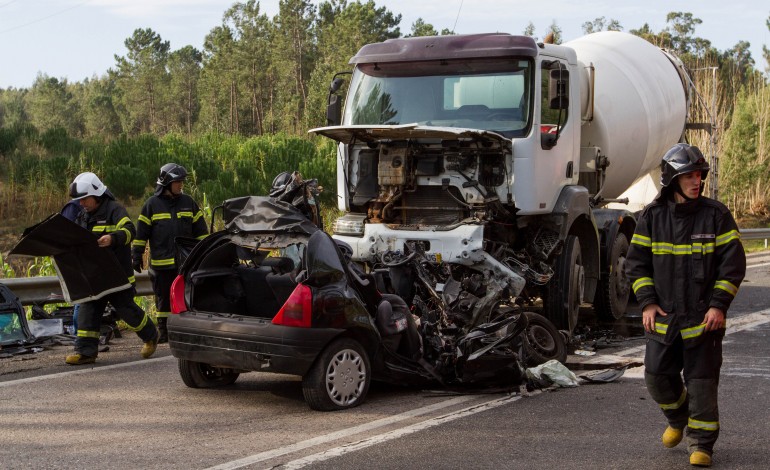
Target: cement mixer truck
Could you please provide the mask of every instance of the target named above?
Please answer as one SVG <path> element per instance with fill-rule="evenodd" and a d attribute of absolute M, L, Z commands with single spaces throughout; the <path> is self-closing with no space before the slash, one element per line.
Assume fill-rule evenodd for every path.
<path fill-rule="evenodd" d="M 574 331 L 582 304 L 592 304 L 599 317 L 610 321 L 624 315 L 631 291 L 624 273 L 624 259 L 636 224 L 632 211 L 606 207 L 656 166 L 667 149 L 683 139 L 687 123 L 691 82 L 680 60 L 632 34 L 601 31 L 561 45 L 538 43 L 531 37 L 497 34 L 404 38 L 366 45 L 350 60 L 354 70 L 337 74 L 331 85 L 327 110 L 329 126 L 309 131 L 338 141 L 337 168 L 337 204 L 344 213 L 334 224 L 334 237 L 350 245 L 353 259 L 374 271 L 415 250 L 450 273 L 434 290 L 456 303 L 466 299 L 465 309 L 473 316 L 504 298 L 519 306 L 542 304 L 542 312 L 561 330 Z M 344 103 L 339 93 L 346 82 L 348 91 Z"/>

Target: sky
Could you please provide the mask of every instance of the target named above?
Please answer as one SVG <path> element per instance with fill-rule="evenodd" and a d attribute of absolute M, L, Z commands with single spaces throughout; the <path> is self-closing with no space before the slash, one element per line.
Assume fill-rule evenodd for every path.
<path fill-rule="evenodd" d="M 124 42 L 138 28 L 151 28 L 175 50 L 190 45 L 202 50 L 204 38 L 213 28 L 221 24 L 223 14 L 235 0 L 0 0 L 0 88 L 23 88 L 32 86 L 39 73 L 73 82 L 104 75 L 115 63 L 114 55 L 125 56 Z M 439 31 L 446 28 L 459 33 L 503 32 L 521 34 L 530 21 L 536 26 L 535 35 L 542 38 L 553 21 L 561 28 L 564 42 L 582 36 L 582 23 L 601 17 L 618 20 L 626 31 L 639 28 L 646 22 L 655 33 L 664 28 L 667 13 L 673 11 L 689 12 L 704 22 L 695 29 L 695 36 L 710 40 L 713 46 L 723 52 L 742 40 L 751 42 L 750 50 L 758 69 L 763 70 L 766 65 L 762 55 L 762 45 L 770 46 L 770 33 L 766 25 L 770 12 L 770 4 L 765 0 L 701 0 L 696 2 L 673 0 L 528 0 L 375 0 L 376 5 L 402 15 L 401 34 L 408 34 L 414 21 L 421 18 Z M 279 0 L 260 0 L 261 10 L 272 18 L 278 13 Z"/>

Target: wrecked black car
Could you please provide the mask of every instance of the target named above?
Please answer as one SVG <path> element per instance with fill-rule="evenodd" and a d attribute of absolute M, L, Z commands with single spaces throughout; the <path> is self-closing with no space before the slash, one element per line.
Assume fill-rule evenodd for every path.
<path fill-rule="evenodd" d="M 225 228 L 202 241 L 189 252 L 171 289 L 172 313 L 168 323 L 170 349 L 179 362 L 179 371 L 184 383 L 194 389 L 232 384 L 242 372 L 255 371 L 301 375 L 303 394 L 311 409 L 334 410 L 357 406 L 365 399 L 371 380 L 416 386 L 520 385 L 524 367 L 554 359 L 565 360 L 566 350 L 563 337 L 547 319 L 507 301 L 505 289 L 485 285 L 477 274 L 427 257 L 417 243 L 406 253 L 382 253 L 382 264 L 366 271 L 350 260 L 351 248 L 320 230 L 292 205 L 270 197 L 251 196 L 227 200 L 223 206 Z"/>

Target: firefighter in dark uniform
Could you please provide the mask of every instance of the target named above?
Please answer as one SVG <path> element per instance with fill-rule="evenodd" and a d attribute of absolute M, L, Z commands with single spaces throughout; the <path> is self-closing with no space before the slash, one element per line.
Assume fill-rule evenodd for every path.
<path fill-rule="evenodd" d="M 675 447 L 686 433 L 691 466 L 711 466 L 713 447 L 719 433 L 718 384 L 722 359 L 722 341 L 725 331 L 727 311 L 745 275 L 746 259 L 736 222 L 728 209 L 721 203 L 701 195 L 709 168 L 699 148 L 685 144 L 677 144 L 666 153 L 661 162 L 661 194 L 643 210 L 627 256 L 626 271 L 643 312 L 643 323 L 647 338 L 645 361 L 645 380 L 650 395 L 659 405 L 669 424 L 661 439 L 665 447 Z"/>
<path fill-rule="evenodd" d="M 131 263 L 130 243 L 135 233 L 135 229 L 124 207 L 117 202 L 112 194 L 94 173 L 86 172 L 78 175 L 70 186 L 70 196 L 79 202 L 84 210 L 76 217 L 75 222 L 98 236 L 97 245 L 113 252 L 127 277 L 132 287 L 112 292 L 97 299 L 79 304 L 78 321 L 74 354 L 68 355 L 65 360 L 67 364 L 75 365 L 93 363 L 97 356 L 102 317 L 108 302 L 114 307 L 116 315 L 126 323 L 128 327 L 137 333 L 144 343 L 141 353 L 141 357 L 148 358 L 155 352 L 159 336 L 156 326 L 146 313 L 135 302 L 134 275 Z"/>
<path fill-rule="evenodd" d="M 143 256 L 148 243 L 150 248 L 149 271 L 153 286 L 157 311 L 158 328 L 160 332 L 160 343 L 168 342 L 167 321 L 170 314 L 170 288 L 179 271 L 175 261 L 176 250 L 175 237 L 184 237 L 200 239 L 206 238 L 208 231 L 203 214 L 197 203 L 190 196 L 183 193 L 184 181 L 187 176 L 187 170 L 182 166 L 172 162 L 162 166 L 156 184 L 155 194 L 146 201 L 139 216 L 137 234 L 132 246 L 133 268 L 140 273 L 143 267 Z"/>

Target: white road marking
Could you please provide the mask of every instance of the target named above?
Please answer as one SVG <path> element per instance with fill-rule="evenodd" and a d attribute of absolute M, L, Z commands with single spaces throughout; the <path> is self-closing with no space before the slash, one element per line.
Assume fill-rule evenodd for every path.
<path fill-rule="evenodd" d="M 52 374 L 9 381 L 4 382 L 0 382 L 0 388 L 10 386 L 41 381 L 58 378 L 79 375 L 116 369 L 146 364 L 154 362 L 169 360 L 174 358 L 172 355 L 162 357 L 147 359 L 105 366 L 91 366 L 87 368 L 80 368 L 71 371 Z"/>
<path fill-rule="evenodd" d="M 208 470 L 228 470 L 235 469 L 261 462 L 307 448 L 378 428 L 432 412 L 451 406 L 461 404 L 478 397 L 472 396 L 462 396 L 412 410 L 396 415 L 320 436 L 266 451 L 209 468 Z"/>
<path fill-rule="evenodd" d="M 489 401 L 482 404 L 476 405 L 441 416 L 433 418 L 408 426 L 365 439 L 346 445 L 330 449 L 292 461 L 274 468 L 285 470 L 292 470 L 297 469 L 352 452 L 356 451 L 416 432 L 498 407 L 519 400 L 522 396 L 509 396 Z"/>

